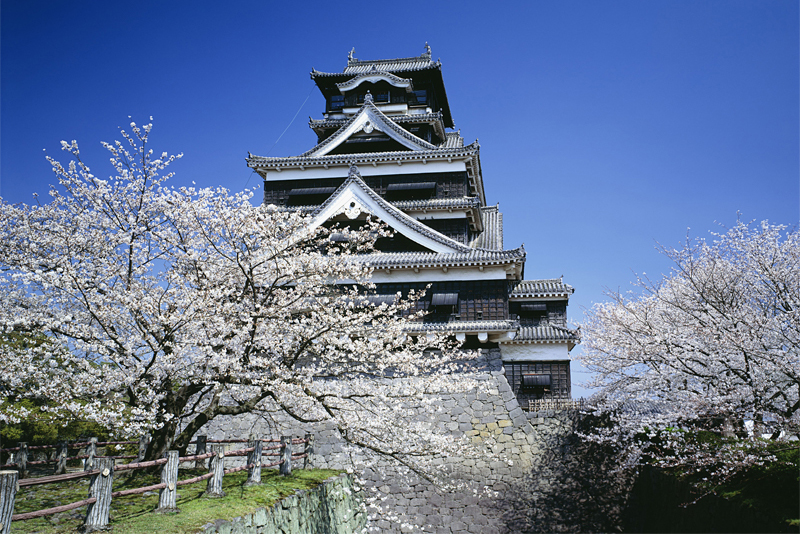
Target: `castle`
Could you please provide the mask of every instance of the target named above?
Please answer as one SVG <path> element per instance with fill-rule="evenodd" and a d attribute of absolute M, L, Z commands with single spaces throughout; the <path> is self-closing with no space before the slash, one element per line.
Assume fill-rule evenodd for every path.
<path fill-rule="evenodd" d="M 559 279 L 524 280 L 525 248 L 503 249 L 503 217 L 497 205 L 486 205 L 478 142 L 466 144 L 453 122 L 443 80 L 441 62 L 433 60 L 427 43 L 423 54 L 417 57 L 360 61 L 351 50 L 344 70 L 338 74 L 312 70 L 311 76 L 325 99 L 324 117 L 308 124 L 317 136 L 317 145 L 302 154 L 290 157 L 249 156 L 246 163 L 264 179 L 264 203 L 309 214 L 315 225 L 359 226 L 369 217 L 378 219 L 393 229 L 393 236 L 379 239 L 368 260 L 374 268 L 375 302 L 394 299 L 394 295 L 431 287 L 416 305 L 428 313 L 418 326 L 419 332 L 450 332 L 466 348 L 499 349 L 506 379 L 522 409 L 535 406 L 538 400 L 571 398 L 570 351 L 579 340 L 577 331 L 567 328 L 566 309 L 573 288 Z"/>

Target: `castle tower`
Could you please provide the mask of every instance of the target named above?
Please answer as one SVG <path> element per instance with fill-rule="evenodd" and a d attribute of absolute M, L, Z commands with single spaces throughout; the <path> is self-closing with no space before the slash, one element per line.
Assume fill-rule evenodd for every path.
<path fill-rule="evenodd" d="M 378 239 L 375 252 L 366 259 L 374 266 L 375 302 L 432 285 L 418 305 L 428 311 L 418 330 L 451 332 L 466 348 L 500 348 L 507 380 L 523 408 L 527 408 L 530 400 L 571 398 L 569 352 L 579 340 L 577 332 L 567 327 L 566 310 L 573 288 L 559 279 L 524 280 L 525 248 L 503 249 L 503 217 L 497 205 L 486 205 L 478 142 L 467 144 L 454 126 L 443 81 L 441 61 L 433 61 L 429 45 L 423 54 L 416 57 L 380 60 L 359 60 L 351 52 L 342 73 L 310 72 L 325 101 L 324 118 L 308 123 L 317 136 L 317 145 L 302 154 L 290 157 L 249 156 L 246 163 L 264 179 L 264 203 L 310 214 L 314 223 L 356 227 L 369 217 L 380 219 L 395 231 L 393 237 Z"/>

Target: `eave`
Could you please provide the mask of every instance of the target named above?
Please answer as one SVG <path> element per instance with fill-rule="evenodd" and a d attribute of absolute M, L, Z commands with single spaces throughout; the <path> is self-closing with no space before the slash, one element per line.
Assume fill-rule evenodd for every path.
<path fill-rule="evenodd" d="M 346 154 L 330 154 L 323 156 L 265 157 L 250 155 L 246 158 L 247 165 L 254 170 L 265 179 L 268 172 L 280 172 L 290 169 L 304 170 L 314 168 L 322 168 L 326 169 L 338 167 L 349 169 L 351 164 L 376 166 L 381 165 L 402 165 L 406 162 L 419 162 L 424 164 L 430 162 L 447 162 L 460 161 L 465 162 L 472 195 L 478 197 L 485 206 L 485 196 L 482 181 L 479 152 L 480 146 L 477 141 L 464 147 L 438 148 L 430 150 L 381 152 Z"/>
<path fill-rule="evenodd" d="M 580 331 L 557 325 L 531 326 L 521 325 L 518 330 L 518 334 L 511 340 L 500 342 L 504 344 L 513 344 L 517 345 L 530 344 L 567 344 L 568 350 L 572 350 L 574 346 L 580 343 Z"/>
<path fill-rule="evenodd" d="M 509 301 L 544 300 L 551 300 L 558 299 L 568 300 L 574 292 L 574 287 L 564 283 L 560 277 L 559 279 L 523 280 L 512 284 L 509 293 Z"/>

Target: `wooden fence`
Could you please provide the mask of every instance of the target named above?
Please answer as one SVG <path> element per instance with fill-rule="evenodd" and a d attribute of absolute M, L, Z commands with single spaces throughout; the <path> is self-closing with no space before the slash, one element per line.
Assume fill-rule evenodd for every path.
<path fill-rule="evenodd" d="M 0 469 L 18 469 L 21 479 L 26 477 L 31 466 L 54 464 L 54 474 L 65 474 L 67 461 L 78 460 L 84 460 L 84 465 L 91 465 L 95 458 L 134 459 L 142 460 L 148 443 L 145 438 L 138 441 L 113 441 L 99 442 L 95 437 L 86 442 L 78 442 L 74 443 L 60 442 L 55 445 L 44 445 L 30 446 L 25 442 L 20 442 L 17 447 L 0 449 L 0 453 L 10 453 L 13 459 L 9 463 L 0 465 Z M 138 444 L 139 450 L 137 455 L 119 455 L 97 456 L 97 447 L 120 445 L 134 445 Z M 38 451 L 53 451 L 53 457 L 40 460 L 30 460 L 32 454 Z M 75 450 L 83 450 L 83 454 L 77 454 L 72 456 L 68 454 L 70 449 Z"/>
<path fill-rule="evenodd" d="M 557 411 L 572 410 L 580 410 L 586 407 L 585 399 L 582 398 L 578 399 L 532 399 L 528 401 L 528 412 L 535 412 L 549 410 Z"/>
<path fill-rule="evenodd" d="M 279 466 L 281 475 L 291 475 L 293 460 L 304 459 L 303 468 L 309 468 L 314 444 L 313 434 L 306 434 L 304 440 L 285 436 L 278 439 L 224 440 L 207 440 L 205 436 L 199 436 L 195 443 L 195 455 L 179 457 L 179 451 L 168 451 L 165 457 L 157 460 L 116 465 L 116 457 L 91 455 L 91 451 L 101 444 L 130 444 L 138 442 L 97 442 L 95 438 L 86 443 L 69 445 L 74 448 L 78 445 L 87 446 L 87 453 L 71 457 L 63 456 L 68 459 L 85 459 L 84 471 L 31 478 L 19 478 L 27 459 L 26 452 L 34 449 L 23 444 L 11 451 L 23 453 L 15 456 L 22 464 L 10 464 L 16 469 L 0 471 L 0 534 L 9 534 L 11 522 L 32 519 L 88 506 L 83 528 L 86 532 L 106 528 L 109 521 L 110 506 L 113 498 L 159 490 L 159 502 L 156 511 L 177 511 L 176 504 L 177 487 L 207 480 L 206 495 L 223 497 L 222 481 L 225 474 L 248 470 L 246 485 L 257 484 L 261 482 L 261 469 Z M 89 498 L 61 506 L 20 514 L 13 514 L 17 492 L 24 487 L 76 479 L 91 476 Z M 114 472 L 151 468 L 161 466 L 161 482 L 155 485 L 113 492 Z M 204 465 L 205 459 L 209 459 L 209 473 L 185 480 L 178 480 L 178 467 L 181 462 L 195 462 L 196 467 Z M 224 465 L 225 457 L 247 456 L 246 465 L 225 469 Z M 225 443 L 246 443 L 247 447 L 237 450 L 225 451 Z M 303 453 L 293 453 L 293 445 L 305 444 Z M 277 457 L 276 461 L 261 463 L 264 456 Z M 143 442 L 146 448 L 146 441 L 139 440 L 140 449 Z M 62 456 L 58 455 L 55 461 L 61 461 Z"/>

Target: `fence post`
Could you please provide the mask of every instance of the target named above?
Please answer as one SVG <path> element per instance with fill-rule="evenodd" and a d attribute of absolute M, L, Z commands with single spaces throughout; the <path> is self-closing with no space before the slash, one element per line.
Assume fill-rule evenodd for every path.
<path fill-rule="evenodd" d="M 88 471 L 93 469 L 94 464 L 97 453 L 97 437 L 93 437 L 89 439 L 89 443 L 86 447 L 86 454 L 89 457 L 85 460 L 84 467 L 84 471 Z"/>
<path fill-rule="evenodd" d="M 97 530 L 105 530 L 109 522 L 109 515 L 112 496 L 112 490 L 114 467 L 115 462 L 113 458 L 98 458 L 94 461 L 99 472 L 91 476 L 89 492 L 89 497 L 97 498 L 96 502 L 88 505 L 86 517 L 84 521 L 83 532 L 91 532 Z"/>
<path fill-rule="evenodd" d="M 292 465 L 291 467 L 292 445 L 292 436 L 281 436 L 281 446 L 280 453 L 281 463 L 279 467 L 279 473 L 282 475 L 291 475 Z"/>
<path fill-rule="evenodd" d="M 177 512 L 176 501 L 177 485 L 179 461 L 179 451 L 172 450 L 167 452 L 167 463 L 163 465 L 161 473 L 161 483 L 167 486 L 161 489 L 159 495 L 159 503 L 156 511 L 164 513 Z"/>
<path fill-rule="evenodd" d="M 56 465 L 55 469 L 54 474 L 62 474 L 66 473 L 66 459 L 68 455 L 68 447 L 65 441 L 58 442 L 57 449 Z"/>
<path fill-rule="evenodd" d="M 312 456 L 314 452 L 314 436 L 310 433 L 306 433 L 305 438 L 306 441 L 304 453 L 306 454 L 304 461 L 303 469 L 307 469 L 311 468 L 311 464 Z"/>
<path fill-rule="evenodd" d="M 206 493 L 206 496 L 213 497 L 223 497 L 225 494 L 222 488 L 222 481 L 224 473 L 224 444 L 215 444 L 210 447 L 215 454 L 211 459 L 208 471 L 213 473 L 213 475 L 208 481 Z"/>
<path fill-rule="evenodd" d="M 196 444 L 195 455 L 199 455 L 206 454 L 207 436 L 205 435 L 199 435 L 196 440 Z M 205 460 L 195 460 L 195 468 L 201 469 L 205 467 Z"/>
<path fill-rule="evenodd" d="M 26 478 L 27 474 L 28 448 L 27 442 L 20 442 L 18 445 L 19 449 L 15 458 L 15 462 L 18 466 L 20 471 L 19 476 L 21 478 Z"/>
<path fill-rule="evenodd" d="M 0 471 L 0 534 L 9 534 L 12 515 L 13 515 L 18 482 L 18 472 L 14 470 L 7 470 L 5 471 Z"/>
<path fill-rule="evenodd" d="M 148 445 L 150 441 L 150 437 L 146 434 L 139 437 L 138 450 L 136 462 L 143 462 L 145 457 Z"/>
<path fill-rule="evenodd" d="M 261 483 L 261 475 L 262 451 L 263 443 L 261 439 L 251 435 L 247 447 L 249 448 L 253 446 L 254 450 L 248 453 L 247 462 L 250 466 L 248 470 L 248 478 L 244 485 L 257 485 Z"/>

